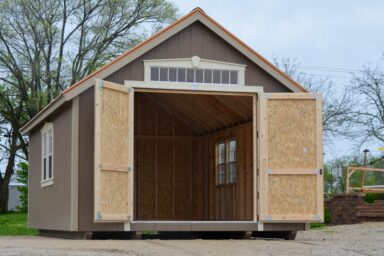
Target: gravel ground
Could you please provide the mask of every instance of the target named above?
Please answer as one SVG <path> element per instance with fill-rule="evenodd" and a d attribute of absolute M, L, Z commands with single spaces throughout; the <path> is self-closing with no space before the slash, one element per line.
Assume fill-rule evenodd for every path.
<path fill-rule="evenodd" d="M 91 256 L 106 255 L 110 256 L 131 255 L 165 255 L 169 256 L 176 255 L 235 255 L 239 256 L 256 255 L 344 255 L 352 256 L 355 255 L 384 255 L 384 223 L 367 223 L 363 224 L 337 226 L 303 232 L 299 233 L 295 241 L 271 240 L 202 240 L 198 239 L 190 240 L 80 240 L 69 240 L 40 237 L 0 237 L 0 255 L 3 256 L 19 255 L 28 256 L 32 255 L 51 256 L 77 255 L 82 256 Z"/>

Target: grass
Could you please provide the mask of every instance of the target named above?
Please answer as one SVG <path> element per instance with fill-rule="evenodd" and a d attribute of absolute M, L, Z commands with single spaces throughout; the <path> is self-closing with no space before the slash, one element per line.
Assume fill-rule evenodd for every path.
<path fill-rule="evenodd" d="M 38 230 L 34 229 L 31 229 L 27 227 L 27 214 L 25 213 L 7 213 L 5 214 L 0 214 L 0 236 L 33 236 L 38 234 Z"/>
<path fill-rule="evenodd" d="M 318 229 L 325 228 L 326 226 L 326 224 L 322 223 L 311 223 L 310 226 L 311 229 Z"/>

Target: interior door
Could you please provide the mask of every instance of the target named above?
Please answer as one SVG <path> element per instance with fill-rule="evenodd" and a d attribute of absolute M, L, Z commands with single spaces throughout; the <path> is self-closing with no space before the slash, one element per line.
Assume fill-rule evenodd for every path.
<path fill-rule="evenodd" d="M 323 221 L 323 179 L 322 170 L 323 166 L 322 133 L 322 123 L 321 96 L 317 94 L 297 93 L 272 93 L 270 94 L 261 94 L 259 100 L 259 117 L 260 149 L 261 159 L 259 165 L 259 221 L 264 222 L 312 222 Z"/>
<path fill-rule="evenodd" d="M 95 136 L 94 189 L 94 222 L 118 222 L 127 221 L 131 219 L 133 208 L 133 192 L 132 187 L 133 177 L 133 152 L 132 147 L 133 129 L 133 122 L 131 100 L 132 102 L 128 88 L 118 84 L 114 84 L 106 81 L 96 80 L 95 87 Z"/>

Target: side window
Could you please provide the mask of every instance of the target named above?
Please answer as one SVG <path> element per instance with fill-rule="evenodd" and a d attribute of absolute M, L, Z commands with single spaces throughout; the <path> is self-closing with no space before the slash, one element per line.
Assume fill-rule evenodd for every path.
<path fill-rule="evenodd" d="M 216 184 L 219 185 L 227 184 L 231 184 L 236 182 L 237 172 L 237 150 L 236 139 L 231 139 L 226 141 L 220 142 L 216 144 Z"/>
<path fill-rule="evenodd" d="M 42 130 L 41 129 L 42 141 L 42 165 L 41 186 L 45 186 L 53 184 L 53 157 L 54 153 L 53 151 L 54 139 L 54 135 L 53 124 L 51 123 L 46 123 Z"/>
<path fill-rule="evenodd" d="M 216 145 L 217 158 L 217 183 L 218 185 L 225 184 L 226 176 L 226 146 L 225 142 L 221 142 Z"/>
<path fill-rule="evenodd" d="M 230 140 L 229 139 L 228 146 L 228 166 L 229 170 L 228 181 L 230 183 L 234 183 L 236 182 L 237 168 L 237 157 L 236 155 L 237 151 L 236 144 L 236 140 L 234 139 Z"/>

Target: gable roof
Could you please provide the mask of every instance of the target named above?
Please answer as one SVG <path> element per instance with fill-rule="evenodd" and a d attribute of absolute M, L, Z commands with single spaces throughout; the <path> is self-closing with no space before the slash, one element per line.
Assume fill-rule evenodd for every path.
<path fill-rule="evenodd" d="M 93 85 L 95 78 L 102 79 L 107 77 L 132 61 L 190 25 L 198 20 L 214 32 L 240 52 L 288 88 L 294 92 L 307 92 L 305 88 L 288 76 L 250 47 L 231 33 L 205 13 L 201 8 L 195 8 L 189 13 L 150 37 L 146 40 L 130 49 L 112 61 L 106 64 L 91 74 L 85 77 L 59 94 L 56 98 L 43 109 L 25 125 L 20 129 L 21 133 L 25 134 L 42 121 L 51 113 L 63 104 L 63 103 L 72 99 Z"/>

